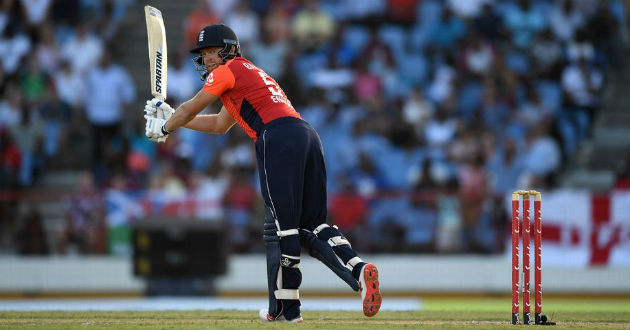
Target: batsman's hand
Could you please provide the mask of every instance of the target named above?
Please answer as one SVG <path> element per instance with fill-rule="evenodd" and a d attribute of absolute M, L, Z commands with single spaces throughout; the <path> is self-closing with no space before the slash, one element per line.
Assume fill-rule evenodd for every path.
<path fill-rule="evenodd" d="M 166 120 L 159 118 L 148 117 L 146 121 L 145 130 L 145 135 L 151 140 L 155 142 L 162 143 L 166 141 L 168 133 L 163 129 Z"/>
<path fill-rule="evenodd" d="M 164 119 L 168 121 L 175 111 L 170 105 L 163 101 L 157 98 L 153 98 L 152 100 L 148 101 L 147 100 L 147 105 L 152 105 L 156 110 L 156 117 L 162 119 Z"/>
<path fill-rule="evenodd" d="M 144 117 L 147 121 L 147 126 L 149 119 L 163 119 L 166 121 L 171 117 L 175 110 L 169 105 L 161 100 L 156 98 L 151 99 L 153 100 L 148 100 L 145 105 L 144 112 Z M 168 136 L 157 137 L 151 137 L 146 133 L 151 140 L 155 142 L 161 143 L 165 142 Z"/>

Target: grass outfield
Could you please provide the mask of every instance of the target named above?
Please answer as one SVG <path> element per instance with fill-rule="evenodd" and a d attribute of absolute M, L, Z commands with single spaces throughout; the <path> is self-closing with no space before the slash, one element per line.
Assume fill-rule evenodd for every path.
<path fill-rule="evenodd" d="M 299 325 L 282 323 L 264 324 L 257 320 L 257 311 L 179 311 L 105 312 L 0 312 L 0 329 L 18 330 L 23 329 L 114 329 L 118 330 L 161 329 L 265 329 L 288 328 L 311 329 L 476 329 L 510 329 L 514 327 L 509 324 L 510 312 L 510 300 L 505 298 L 429 298 L 423 300 L 424 304 L 423 311 L 401 312 L 383 311 L 373 318 L 365 318 L 358 312 L 329 312 L 303 311 L 305 322 Z M 630 302 L 626 299 L 584 299 L 580 298 L 562 299 L 557 298 L 544 300 L 545 313 L 558 324 L 550 329 L 630 329 Z"/>

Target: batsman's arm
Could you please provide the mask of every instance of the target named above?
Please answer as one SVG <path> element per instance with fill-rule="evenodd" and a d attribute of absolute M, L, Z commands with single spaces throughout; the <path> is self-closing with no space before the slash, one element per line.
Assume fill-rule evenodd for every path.
<path fill-rule="evenodd" d="M 172 116 L 166 123 L 164 128 L 169 132 L 183 126 L 193 129 L 205 132 L 218 133 L 222 133 L 230 128 L 234 124 L 232 123 L 228 128 L 229 119 L 225 116 L 230 116 L 228 112 L 223 110 L 217 115 L 205 115 L 199 116 L 201 119 L 195 119 L 200 112 L 210 104 L 214 103 L 219 97 L 201 90 L 192 98 L 179 106 Z M 216 116 L 219 118 L 209 119 L 212 116 Z M 209 126 L 203 127 L 204 124 Z"/>
<path fill-rule="evenodd" d="M 202 132 L 218 134 L 223 134 L 227 132 L 236 122 L 224 106 L 223 106 L 218 114 L 198 115 L 196 116 L 183 127 Z"/>

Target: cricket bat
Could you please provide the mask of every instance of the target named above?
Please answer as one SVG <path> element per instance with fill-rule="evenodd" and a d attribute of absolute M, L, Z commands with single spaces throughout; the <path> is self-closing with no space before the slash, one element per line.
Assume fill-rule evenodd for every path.
<path fill-rule="evenodd" d="M 144 6 L 145 12 L 145 17 L 147 28 L 149 61 L 150 65 L 151 83 L 151 92 L 154 97 L 165 101 L 167 97 L 167 48 L 165 31 L 163 19 L 161 11 L 151 6 Z"/>

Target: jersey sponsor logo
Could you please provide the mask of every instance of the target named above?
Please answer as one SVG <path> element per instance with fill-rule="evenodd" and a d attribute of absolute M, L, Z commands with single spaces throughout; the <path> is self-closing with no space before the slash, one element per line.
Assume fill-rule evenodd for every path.
<path fill-rule="evenodd" d="M 244 66 L 248 69 L 253 70 L 257 70 L 259 69 L 255 66 L 249 63 L 245 62 L 244 61 L 243 66 Z"/>
<path fill-rule="evenodd" d="M 210 73 L 207 78 L 205 84 L 206 86 L 210 86 L 214 81 L 214 78 L 213 73 Z"/>

